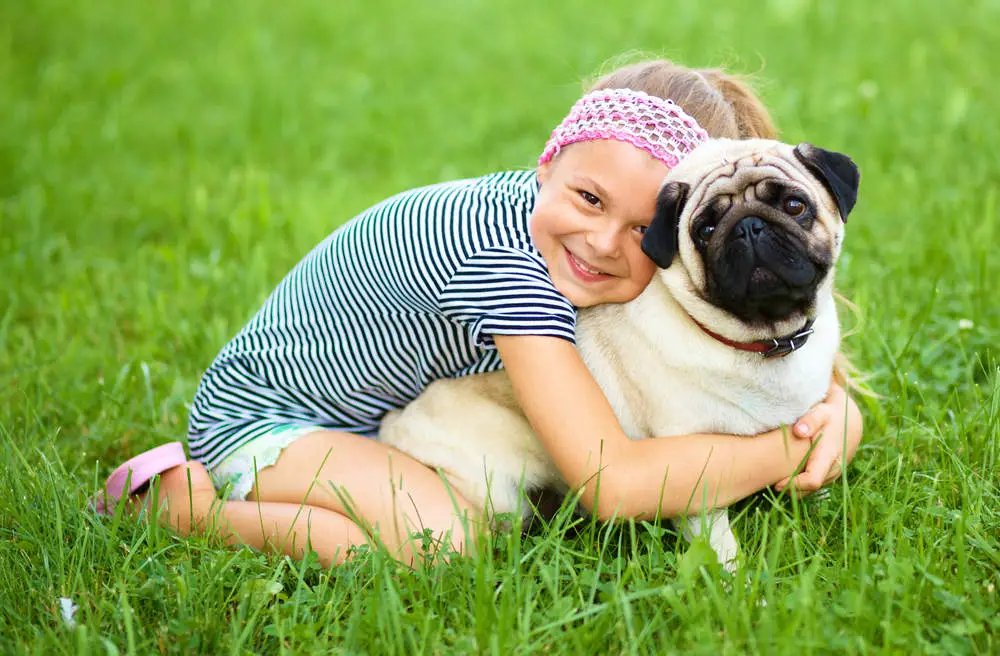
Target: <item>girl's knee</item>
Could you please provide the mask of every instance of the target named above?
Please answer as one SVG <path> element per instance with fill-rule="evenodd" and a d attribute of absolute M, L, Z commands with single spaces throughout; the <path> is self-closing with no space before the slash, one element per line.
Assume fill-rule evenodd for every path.
<path fill-rule="evenodd" d="M 196 461 L 188 461 L 161 474 L 154 488 L 157 492 L 155 502 L 148 493 L 142 497 L 143 504 L 151 507 L 158 515 L 160 520 L 184 535 L 201 530 L 210 513 L 215 497 L 215 488 L 204 465 Z"/>

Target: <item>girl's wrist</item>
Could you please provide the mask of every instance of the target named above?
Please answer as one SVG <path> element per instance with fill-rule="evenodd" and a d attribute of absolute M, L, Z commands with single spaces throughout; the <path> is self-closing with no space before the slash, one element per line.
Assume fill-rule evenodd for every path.
<path fill-rule="evenodd" d="M 773 475 L 769 485 L 773 485 L 793 475 L 804 466 L 804 461 L 812 446 L 812 439 L 796 437 L 791 426 L 786 426 L 772 431 L 768 434 L 771 438 L 775 455 L 772 462 L 781 463 L 772 473 Z"/>

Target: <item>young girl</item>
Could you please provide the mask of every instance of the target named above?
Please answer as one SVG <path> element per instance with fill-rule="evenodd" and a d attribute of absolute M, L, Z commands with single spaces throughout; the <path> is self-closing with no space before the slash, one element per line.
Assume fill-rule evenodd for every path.
<path fill-rule="evenodd" d="M 142 498 L 152 476 L 160 475 L 158 500 L 169 523 L 180 532 L 220 530 L 227 540 L 300 556 L 311 547 L 326 565 L 342 561 L 352 546 L 378 541 L 404 562 L 414 562 L 421 546 L 410 536 L 427 531 L 462 551 L 469 536 L 462 523 L 478 511 L 446 486 L 436 471 L 374 440 L 382 415 L 409 402 L 432 380 L 505 368 L 529 419 L 569 486 L 582 491 L 581 502 L 600 518 L 669 516 L 700 509 L 702 498 L 724 506 L 771 485 L 785 486 L 819 434 L 825 434 L 794 483 L 800 492 L 810 492 L 836 477 L 839 467 L 851 459 L 861 438 L 861 415 L 840 385 L 832 383 L 828 398 L 796 424 L 792 441 L 778 430 L 752 438 L 704 434 L 635 441 L 626 438 L 601 391 L 574 348 L 575 308 L 634 299 L 650 281 L 656 267 L 639 248 L 642 235 L 653 214 L 657 191 L 670 166 L 707 135 L 711 137 L 775 137 L 766 109 L 741 81 L 716 70 L 696 71 L 658 60 L 628 66 L 601 78 L 575 108 L 586 112 L 594 93 L 614 98 L 615 112 L 590 115 L 591 129 L 564 143 L 554 133 L 536 170 L 505 172 L 408 191 L 374 206 L 331 234 L 291 271 L 244 329 L 223 349 L 203 377 L 193 403 L 189 432 L 190 463 L 177 442 L 130 459 L 109 478 L 105 493 L 109 503 L 129 494 Z M 669 117 L 670 128 L 654 140 L 628 131 L 620 121 L 647 121 L 650 111 Z M 216 489 L 228 489 L 228 501 L 216 501 Z"/>

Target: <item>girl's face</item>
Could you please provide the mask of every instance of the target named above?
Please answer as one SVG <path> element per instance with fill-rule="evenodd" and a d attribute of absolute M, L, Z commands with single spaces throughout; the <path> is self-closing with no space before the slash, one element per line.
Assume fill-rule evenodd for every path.
<path fill-rule="evenodd" d="M 607 303 L 624 303 L 637 297 L 651 280 L 657 266 L 641 251 L 641 239 L 654 214 L 657 193 L 669 169 L 666 165 L 630 144 L 614 140 L 578 142 L 566 147 L 552 160 L 539 167 L 538 174 L 541 187 L 530 222 L 531 238 L 545 261 L 556 288 L 578 308 Z"/>

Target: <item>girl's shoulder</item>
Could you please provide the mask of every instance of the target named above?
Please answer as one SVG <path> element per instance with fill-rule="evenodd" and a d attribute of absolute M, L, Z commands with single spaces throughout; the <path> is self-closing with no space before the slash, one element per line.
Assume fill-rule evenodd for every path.
<path fill-rule="evenodd" d="M 532 168 L 531 169 L 517 170 L 502 171 L 488 174 L 475 178 L 471 178 L 466 181 L 474 188 L 497 190 L 516 193 L 532 192 L 537 193 L 538 185 L 536 171 Z"/>
<path fill-rule="evenodd" d="M 438 183 L 404 192 L 401 196 L 438 196 L 443 195 L 476 196 L 498 200 L 520 205 L 526 203 L 533 206 L 539 187 L 536 171 L 531 169 L 496 172 L 477 177 Z"/>
<path fill-rule="evenodd" d="M 449 181 L 416 188 L 395 195 L 370 208 L 352 221 L 354 230 L 389 230 L 395 238 L 405 237 L 409 232 L 432 233 L 440 237 L 447 233 L 460 233 L 465 236 L 474 235 L 473 241 L 482 241 L 483 246 L 493 245 L 497 241 L 505 243 L 512 240 L 519 243 L 527 240 L 527 225 L 538 195 L 539 185 L 535 170 L 513 170 L 487 174 L 479 177 Z"/>
<path fill-rule="evenodd" d="M 395 253 L 394 260 L 416 269 L 436 271 L 442 284 L 467 262 L 479 254 L 499 248 L 523 252 L 529 259 L 538 256 L 531 242 L 529 224 L 538 191 L 537 175 L 533 169 L 491 173 L 483 176 L 434 184 L 409 190 L 389 198 L 361 213 L 332 233 L 317 251 L 351 252 L 351 259 L 357 261 L 383 253 L 389 248 Z"/>

